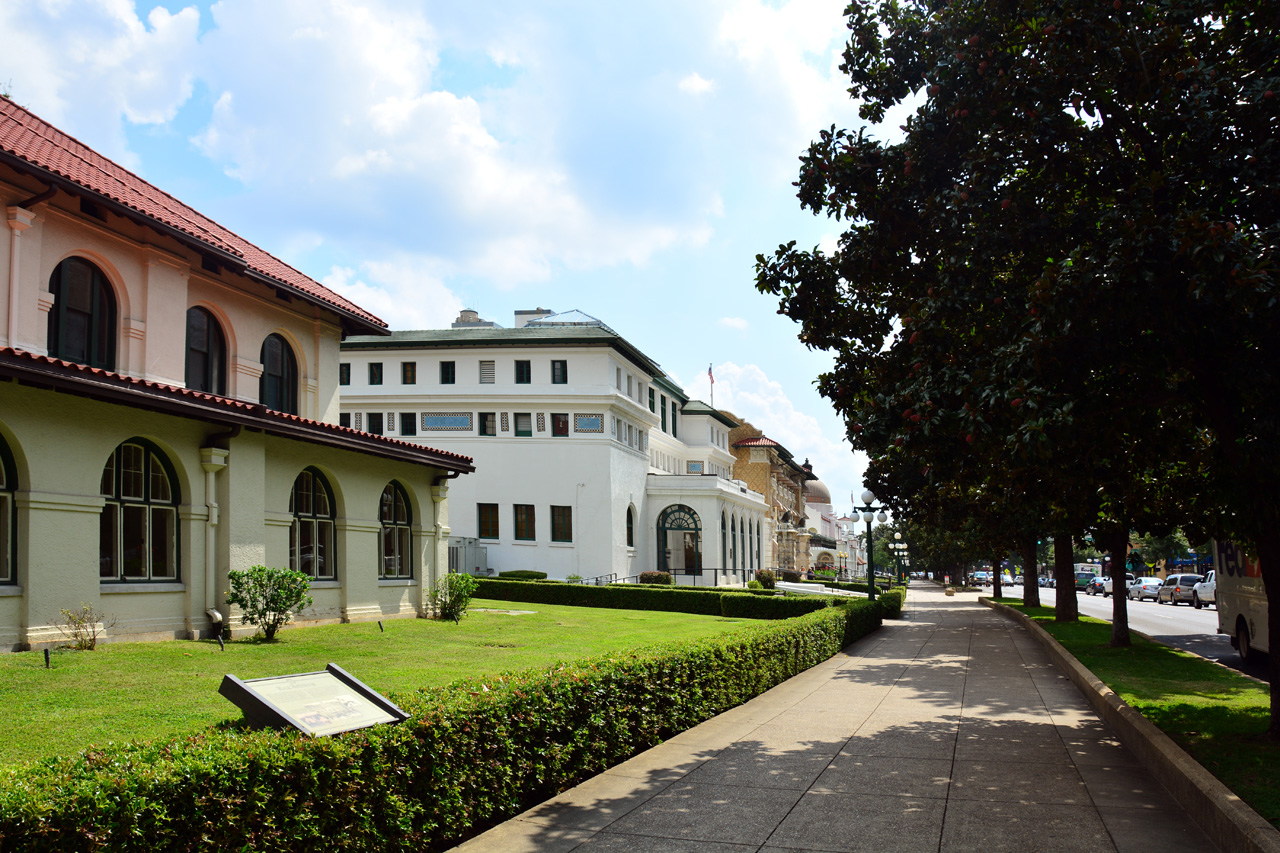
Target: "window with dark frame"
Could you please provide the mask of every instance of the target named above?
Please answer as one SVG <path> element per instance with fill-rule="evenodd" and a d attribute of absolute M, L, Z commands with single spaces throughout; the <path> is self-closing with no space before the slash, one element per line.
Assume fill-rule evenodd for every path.
<path fill-rule="evenodd" d="M 15 571 L 16 551 L 13 533 L 16 524 L 14 494 L 17 490 L 17 485 L 12 458 L 4 441 L 0 438 L 0 583 L 11 584 L 17 581 Z"/>
<path fill-rule="evenodd" d="M 513 506 L 514 522 L 514 540 L 531 541 L 536 541 L 535 510 L 534 505 L 523 505 L 517 504 Z"/>
<path fill-rule="evenodd" d="M 573 542 L 572 521 L 572 506 L 551 506 L 551 523 L 552 527 L 551 538 L 553 542 Z"/>
<path fill-rule="evenodd" d="M 678 437 L 678 432 L 677 415 L 678 411 L 677 402 L 673 400 L 671 403 L 671 435 L 674 437 Z"/>
<path fill-rule="evenodd" d="M 479 431 L 480 436 L 497 436 L 496 413 L 490 412 L 478 412 Z"/>
<path fill-rule="evenodd" d="M 378 506 L 381 525 L 381 548 L 380 579 L 406 579 L 412 577 L 411 518 L 407 495 L 398 483 L 391 482 L 384 489 Z"/>
<path fill-rule="evenodd" d="M 628 507 L 626 514 L 626 543 L 628 547 L 634 547 L 634 511 L 632 507 Z"/>
<path fill-rule="evenodd" d="M 518 437 L 532 437 L 532 418 L 530 413 L 516 413 L 514 417 L 515 421 L 515 435 Z"/>
<path fill-rule="evenodd" d="M 515 360 L 515 384 L 531 384 L 531 361 L 527 360 Z"/>
<path fill-rule="evenodd" d="M 186 344 L 185 385 L 187 389 L 226 396 L 226 343 L 220 324 L 208 310 L 199 306 L 192 306 L 186 313 Z"/>
<path fill-rule="evenodd" d="M 568 413 L 552 413 L 551 417 L 552 423 L 552 433 L 553 437 L 567 437 L 569 434 L 569 417 Z"/>
<path fill-rule="evenodd" d="M 139 440 L 124 442 L 113 451 L 103 468 L 99 490 L 105 502 L 100 517 L 100 581 L 148 580 L 153 581 L 175 581 L 179 579 L 177 510 L 179 502 L 175 479 L 157 451 Z"/>
<path fill-rule="evenodd" d="M 380 435 L 384 434 L 383 412 L 369 412 L 367 415 L 367 426 L 366 431 L 371 434 Z"/>
<path fill-rule="evenodd" d="M 417 362 L 401 362 L 401 385 L 416 385 L 416 372 Z"/>
<path fill-rule="evenodd" d="M 343 427 L 350 428 L 351 426 L 351 417 L 350 413 L 340 413 L 339 418 L 339 425 Z"/>
<path fill-rule="evenodd" d="M 350 385 L 351 377 L 350 363 L 343 362 L 339 366 L 339 385 L 346 386 Z"/>
<path fill-rule="evenodd" d="M 552 384 L 567 384 L 568 380 L 567 375 L 567 360 L 551 360 L 551 380 Z"/>
<path fill-rule="evenodd" d="M 481 503 L 477 505 L 478 523 L 478 537 L 484 539 L 500 539 L 499 520 L 499 504 Z"/>
<path fill-rule="evenodd" d="M 667 399 L 665 395 L 661 395 L 661 430 L 666 433 L 668 429 L 667 404 Z"/>
<path fill-rule="evenodd" d="M 369 385 L 381 385 L 383 382 L 383 364 L 379 362 L 372 362 L 368 364 L 368 379 Z"/>
<path fill-rule="evenodd" d="M 333 502 L 327 482 L 318 471 L 308 468 L 299 474 L 295 481 L 290 497 L 289 511 L 293 517 L 289 534 L 289 568 L 320 580 L 336 579 L 336 553 L 334 549 L 334 521 Z"/>
<path fill-rule="evenodd" d="M 455 384 L 456 378 L 455 361 L 442 361 L 440 364 L 440 384 L 444 385 L 451 384 Z"/>
<path fill-rule="evenodd" d="M 264 341 L 261 351 L 261 361 L 263 369 L 259 382 L 260 403 L 267 408 L 293 415 L 299 414 L 298 393 L 298 370 L 297 361 L 292 349 L 280 334 L 271 334 Z"/>
<path fill-rule="evenodd" d="M 399 434 L 402 436 L 417 436 L 417 422 L 416 413 L 412 412 L 403 412 L 399 414 Z"/>
<path fill-rule="evenodd" d="M 71 257 L 59 262 L 51 275 L 48 287 L 54 301 L 47 318 L 47 344 L 49 357 L 109 370 L 115 369 L 116 339 L 116 302 L 113 291 L 104 273 L 87 259 Z"/>
<path fill-rule="evenodd" d="M 653 388 L 648 388 L 648 405 L 651 412 L 656 412 L 655 401 L 655 392 Z"/>

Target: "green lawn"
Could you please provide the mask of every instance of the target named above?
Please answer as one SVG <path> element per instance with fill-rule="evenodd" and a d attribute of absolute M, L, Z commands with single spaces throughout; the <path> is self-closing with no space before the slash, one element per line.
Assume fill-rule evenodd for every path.
<path fill-rule="evenodd" d="M 1028 608 L 1015 601 L 1004 601 L 1030 615 L 1084 665 L 1131 706 L 1143 714 L 1266 819 L 1280 827 L 1280 792 L 1275 783 L 1280 777 L 1280 744 L 1265 739 L 1270 705 L 1268 686 L 1216 663 L 1184 651 L 1157 644 L 1134 635 L 1132 647 L 1109 648 L 1111 623 L 1081 615 L 1079 623 L 1054 623 L 1052 607 Z"/>
<path fill-rule="evenodd" d="M 459 678 L 549 666 L 558 661 L 627 650 L 663 642 L 698 639 L 736 630 L 753 622 L 687 614 L 522 604 L 475 599 L 461 624 L 415 619 L 385 620 L 385 634 L 372 622 L 283 630 L 274 643 L 246 640 L 228 643 L 224 653 L 214 641 L 104 644 L 94 652 L 54 651 L 51 669 L 45 670 L 42 652 L 0 655 L 0 707 L 6 715 L 6 736 L 0 740 L 0 764 L 76 752 L 89 745 L 114 740 L 167 738 L 240 718 L 239 710 L 216 692 L 224 673 L 244 679 L 321 669 L 333 661 L 380 692 L 390 694 L 446 684 Z M 488 609 L 537 611 L 525 616 L 481 611 Z"/>

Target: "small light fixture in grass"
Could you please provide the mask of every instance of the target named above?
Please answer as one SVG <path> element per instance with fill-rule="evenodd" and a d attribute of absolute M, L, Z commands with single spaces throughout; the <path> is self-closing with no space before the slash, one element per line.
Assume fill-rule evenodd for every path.
<path fill-rule="evenodd" d="M 283 568 L 272 568 L 258 565 L 246 570 L 233 570 L 229 572 L 230 590 L 227 597 L 228 603 L 238 606 L 242 609 L 241 624 L 257 625 L 263 632 L 267 641 L 273 641 L 277 631 L 291 620 L 294 614 L 311 605 L 313 600 L 309 593 L 310 579 L 306 574 Z"/>

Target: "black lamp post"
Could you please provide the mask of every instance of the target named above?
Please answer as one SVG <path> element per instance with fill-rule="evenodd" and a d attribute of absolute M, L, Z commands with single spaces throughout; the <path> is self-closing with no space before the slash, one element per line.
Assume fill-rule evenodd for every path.
<path fill-rule="evenodd" d="M 867 525 L 867 563 L 868 595 L 869 599 L 874 600 L 876 593 L 876 588 L 873 556 L 874 552 L 871 523 L 874 519 L 884 523 L 888 520 L 885 508 L 873 506 L 875 497 L 870 490 L 865 490 L 861 496 L 864 506 L 861 516 Z"/>

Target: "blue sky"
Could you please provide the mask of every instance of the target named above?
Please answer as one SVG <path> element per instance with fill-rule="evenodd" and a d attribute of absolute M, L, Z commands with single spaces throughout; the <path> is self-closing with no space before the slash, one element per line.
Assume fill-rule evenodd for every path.
<path fill-rule="evenodd" d="M 794 238 L 802 245 L 832 245 L 839 227 L 801 212 L 793 192 L 798 156 L 822 127 L 859 125 L 838 66 L 846 34 L 840 0 L 661 2 L 398 2 L 394 0 L 224 0 L 192 4 L 93 0 L 27 0 L 0 4 L 0 85 L 35 113 L 382 317 L 395 329 L 445 327 L 463 306 L 508 327 L 517 308 L 578 309 L 600 318 L 659 363 L 696 398 L 710 400 L 707 367 L 714 364 L 716 404 L 750 420 L 800 459 L 809 458 L 843 510 L 866 464 L 845 442 L 843 424 L 811 384 L 831 359 L 798 343 L 795 326 L 753 288 L 755 255 Z"/>

